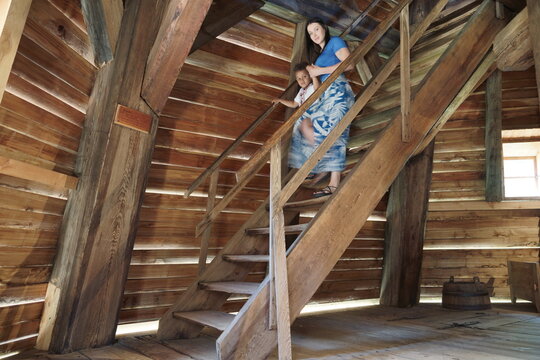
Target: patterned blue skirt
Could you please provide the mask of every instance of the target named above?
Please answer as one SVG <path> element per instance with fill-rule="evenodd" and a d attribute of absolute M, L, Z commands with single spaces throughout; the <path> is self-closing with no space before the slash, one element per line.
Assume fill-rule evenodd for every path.
<path fill-rule="evenodd" d="M 340 75 L 329 87 L 296 122 L 294 126 L 289 156 L 289 166 L 293 168 L 300 168 L 307 160 L 316 147 L 318 147 L 330 132 L 348 111 L 355 101 L 354 94 L 349 84 L 344 76 Z M 349 128 L 347 128 L 323 157 L 312 170 L 311 173 L 316 173 L 332 171 L 342 171 L 345 167 L 345 163 L 346 147 L 349 135 Z M 299 129 L 300 125 L 305 118 L 311 119 L 313 125 L 315 136 L 315 145 L 313 146 L 306 141 Z"/>

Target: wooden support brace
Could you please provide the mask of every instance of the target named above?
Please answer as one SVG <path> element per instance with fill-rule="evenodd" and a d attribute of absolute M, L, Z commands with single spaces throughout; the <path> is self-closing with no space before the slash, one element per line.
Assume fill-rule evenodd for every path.
<path fill-rule="evenodd" d="M 496 56 L 498 68 L 503 71 L 523 71 L 528 69 L 534 65 L 534 58 L 529 30 L 528 9 L 524 8 L 519 14 L 515 16 L 507 26 L 498 34 L 493 43 L 493 51 Z"/>
<path fill-rule="evenodd" d="M 199 276 L 203 273 L 206 267 L 208 248 L 208 246 L 212 231 L 212 221 L 206 228 L 203 233 L 201 239 L 201 246 L 199 260 Z M 207 213 L 212 210 L 215 204 L 219 174 L 219 169 L 212 173 L 210 179 L 207 203 Z"/>
<path fill-rule="evenodd" d="M 411 94 L 410 67 L 410 45 L 409 22 L 409 6 L 407 5 L 402 11 L 400 17 L 400 65 L 401 93 L 401 103 L 402 125 L 402 142 L 408 142 L 410 138 L 410 121 L 409 114 L 410 110 Z"/>
<path fill-rule="evenodd" d="M 33 0 L 4 0 L 0 2 L 0 47 L 1 51 L 0 60 L 0 102 L 1 102 L 16 54 L 17 50 L 26 20 L 32 1 Z"/>
<path fill-rule="evenodd" d="M 113 59 L 121 23 L 123 12 L 123 4 L 122 0 L 81 0 L 81 6 L 85 22 L 87 24 L 88 32 L 94 50 L 95 62 L 96 66 L 101 67 Z"/>
<path fill-rule="evenodd" d="M 155 112 L 159 114 L 163 108 L 178 76 L 191 47 L 183 46 L 187 43 L 192 44 L 196 37 L 213 0 L 170 0 L 157 36 L 148 59 L 141 95 Z"/>

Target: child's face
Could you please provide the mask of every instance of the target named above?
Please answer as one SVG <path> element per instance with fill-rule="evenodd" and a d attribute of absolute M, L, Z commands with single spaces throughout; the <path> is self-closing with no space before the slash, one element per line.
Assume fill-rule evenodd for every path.
<path fill-rule="evenodd" d="M 311 79 L 307 70 L 301 70 L 296 72 L 296 79 L 301 88 L 306 88 L 311 83 Z"/>

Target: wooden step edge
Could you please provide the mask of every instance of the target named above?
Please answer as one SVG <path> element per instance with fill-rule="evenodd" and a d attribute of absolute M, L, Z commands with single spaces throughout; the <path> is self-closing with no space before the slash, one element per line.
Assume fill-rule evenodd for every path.
<path fill-rule="evenodd" d="M 300 210 L 317 209 L 321 207 L 326 201 L 326 200 L 331 197 L 327 196 L 322 196 L 324 197 L 315 198 L 306 200 L 290 202 L 286 203 L 283 208 L 285 210 Z"/>
<path fill-rule="evenodd" d="M 309 224 L 305 223 L 303 224 L 289 225 L 284 227 L 286 235 L 287 234 L 291 234 L 298 233 L 302 232 L 306 227 Z M 251 235 L 268 235 L 270 230 L 269 227 L 261 227 L 259 228 L 252 228 L 246 229 L 246 234 Z"/>
<path fill-rule="evenodd" d="M 174 312 L 173 317 L 178 319 L 187 320 L 191 322 L 210 327 L 220 331 L 224 331 L 229 325 L 233 320 L 235 316 L 231 314 L 223 312 L 210 310 L 200 310 L 202 311 L 179 312 Z"/>
<path fill-rule="evenodd" d="M 227 255 L 222 255 L 223 260 L 230 262 L 239 263 L 267 263 L 269 260 L 269 255 L 236 255 L 231 254 Z"/>
<path fill-rule="evenodd" d="M 222 292 L 232 294 L 241 294 L 250 295 L 254 294 L 257 290 L 260 284 L 253 282 L 242 282 L 231 281 L 227 282 L 200 282 L 198 287 L 204 290 Z"/>

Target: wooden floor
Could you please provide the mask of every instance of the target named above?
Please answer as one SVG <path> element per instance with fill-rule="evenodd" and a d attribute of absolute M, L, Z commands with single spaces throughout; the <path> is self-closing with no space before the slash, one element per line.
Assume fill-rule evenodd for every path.
<path fill-rule="evenodd" d="M 377 306 L 348 311 L 312 315 L 299 318 L 293 326 L 293 359 L 407 359 L 411 360 L 426 359 L 450 359 L 457 360 L 540 359 L 540 316 L 531 304 L 496 305 L 491 311 L 462 311 L 446 310 L 435 304 L 426 304 L 410 309 L 385 308 Z M 122 338 L 117 345 L 59 356 L 35 354 L 18 359 L 127 359 L 131 360 L 216 359 L 214 341 L 208 337 L 191 340 L 177 340 L 160 344 L 151 336 L 134 338 Z"/>

